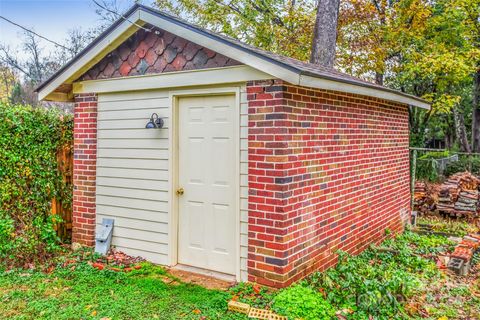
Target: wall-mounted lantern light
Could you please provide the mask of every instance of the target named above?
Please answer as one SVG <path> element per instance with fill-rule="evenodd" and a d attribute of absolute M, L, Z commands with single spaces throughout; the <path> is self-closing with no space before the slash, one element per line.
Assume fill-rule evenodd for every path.
<path fill-rule="evenodd" d="M 149 129 L 154 128 L 163 128 L 164 124 L 164 120 L 161 118 L 155 113 L 153 113 L 149 121 L 146 125 L 145 128 Z"/>

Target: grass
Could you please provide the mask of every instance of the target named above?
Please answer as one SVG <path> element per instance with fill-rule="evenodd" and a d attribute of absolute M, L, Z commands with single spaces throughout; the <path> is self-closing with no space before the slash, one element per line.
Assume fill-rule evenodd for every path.
<path fill-rule="evenodd" d="M 470 233 L 477 232 L 478 228 L 475 224 L 466 222 L 466 221 L 458 219 L 446 219 L 442 217 L 435 215 L 419 216 L 416 224 L 423 225 L 429 225 L 432 231 L 438 232 L 442 232 L 454 235 L 460 236 L 464 236 Z"/>
<path fill-rule="evenodd" d="M 58 262 L 56 268 L 46 268 L 51 272 L 16 270 L 0 273 L 0 314 L 2 319 L 203 319 L 247 319 L 243 315 L 227 311 L 227 303 L 232 297 L 260 308 L 271 308 L 276 311 L 311 319 L 311 312 L 318 305 L 329 310 L 324 319 L 331 319 L 332 312 L 342 313 L 344 319 L 413 319 L 417 318 L 438 319 L 453 319 L 480 318 L 480 295 L 479 268 L 474 268 L 470 277 L 456 277 L 440 271 L 436 265 L 436 255 L 451 251 L 453 243 L 443 236 L 421 235 L 410 232 L 406 232 L 396 238 L 387 240 L 379 247 L 372 247 L 354 258 L 340 252 L 341 261 L 338 266 L 322 273 L 315 273 L 294 286 L 276 292 L 253 284 L 240 284 L 227 291 L 210 290 L 194 285 L 183 283 L 166 272 L 163 268 L 144 262 L 141 269 L 127 273 L 95 269 L 83 259 L 78 259 L 72 264 L 64 263 L 71 260 L 70 256 Z M 475 265 L 479 262 L 478 256 Z"/>
<path fill-rule="evenodd" d="M 208 290 L 199 286 L 181 283 L 167 275 L 163 269 L 149 264 L 144 264 L 142 269 L 126 273 L 107 270 L 99 271 L 85 263 L 79 263 L 73 272 L 68 268 L 58 268 L 50 274 L 39 272 L 24 272 L 15 271 L 6 273 L 0 276 L 0 314 L 9 319 L 180 319 L 206 319 L 243 319 L 240 315 L 227 312 L 227 302 L 231 297 L 230 293 L 213 290 Z"/>

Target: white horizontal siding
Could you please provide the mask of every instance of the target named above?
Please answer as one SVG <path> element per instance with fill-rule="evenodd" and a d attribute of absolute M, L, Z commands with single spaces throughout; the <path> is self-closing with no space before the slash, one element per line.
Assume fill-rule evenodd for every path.
<path fill-rule="evenodd" d="M 97 195 L 111 196 L 131 198 L 156 201 L 168 201 L 169 195 L 167 191 L 163 190 L 160 191 L 158 190 L 132 189 L 133 188 L 114 186 L 116 187 L 106 186 L 101 186 L 97 185 Z"/>
<path fill-rule="evenodd" d="M 163 170 L 167 170 L 169 165 L 168 160 L 156 159 L 121 158 L 120 158 L 101 158 L 97 160 L 97 165 L 102 167 L 119 168 L 133 168 L 146 169 Z"/>
<path fill-rule="evenodd" d="M 97 177 L 113 177 L 134 179 L 153 180 L 161 180 L 168 181 L 168 171 L 162 170 L 151 170 L 147 168 L 138 169 L 136 168 L 132 169 L 126 168 L 114 168 L 97 166 Z"/>
<path fill-rule="evenodd" d="M 168 224 L 161 222 L 149 221 L 148 225 L 144 224 L 144 220 L 139 219 L 136 217 L 121 217 L 115 216 L 115 227 L 119 227 L 123 228 L 141 230 L 153 232 L 157 232 L 165 234 L 168 234 Z M 103 214 L 99 214 L 99 219 L 106 218 L 112 218 L 112 216 Z"/>
<path fill-rule="evenodd" d="M 163 222 L 168 221 L 168 212 L 161 212 L 157 210 L 152 211 L 150 210 L 144 210 L 140 209 L 117 206 L 111 205 L 105 205 L 97 204 L 96 208 L 97 214 L 103 215 L 107 215 L 113 217 L 117 216 L 118 217 L 132 218 L 141 220 L 159 222 Z"/>
<path fill-rule="evenodd" d="M 116 237 L 114 241 L 114 245 L 118 247 L 128 248 L 128 251 L 132 251 L 132 249 L 138 252 L 137 256 L 143 256 L 143 257 L 153 261 L 158 260 L 162 261 L 168 257 L 167 255 L 158 255 L 158 251 L 167 252 L 168 248 L 168 244 L 158 244 L 153 242 L 145 241 L 134 239 L 128 239 L 120 237 Z M 169 264 L 166 261 L 161 264 Z M 151 256 L 151 258 L 148 257 Z"/>
<path fill-rule="evenodd" d="M 165 99 L 169 97 L 169 90 L 152 90 L 150 91 L 134 91 L 119 93 L 105 93 L 99 94 L 98 98 L 98 102 L 104 103 L 107 102 L 117 102 L 126 101 L 128 102 L 140 100 L 140 103 L 153 99 L 161 98 L 165 98 Z"/>
<path fill-rule="evenodd" d="M 168 181 L 154 180 L 130 179 L 110 177 L 97 177 L 97 186 L 107 186 L 105 187 L 111 186 L 119 188 L 125 188 L 145 190 L 162 190 L 160 191 L 168 190 L 169 186 Z"/>
<path fill-rule="evenodd" d="M 152 200 L 134 198 L 130 198 L 119 196 L 105 196 L 97 193 L 96 200 L 97 198 L 97 204 L 104 205 L 109 205 L 122 207 L 127 208 L 133 208 L 143 210 L 155 211 L 168 212 L 168 201 Z"/>
<path fill-rule="evenodd" d="M 97 169 L 97 211 L 97 224 L 104 218 L 115 218 L 115 224 L 112 244 L 118 249 L 134 256 L 141 256 L 150 261 L 161 264 L 169 264 L 171 248 L 169 247 L 170 195 L 171 185 L 169 169 L 170 165 L 170 155 L 169 128 L 171 124 L 171 104 L 168 90 L 158 90 L 104 94 L 98 95 Z M 240 209 L 240 246 L 239 250 L 241 280 L 247 281 L 248 191 L 248 109 L 245 86 L 242 85 L 240 99 Z M 143 129 L 154 111 L 165 120 L 165 129 L 153 130 Z"/>
<path fill-rule="evenodd" d="M 108 112 L 126 110 L 126 111 L 131 110 L 134 105 L 136 110 L 151 109 L 160 109 L 169 108 L 168 103 L 168 97 L 162 97 L 160 98 L 151 98 L 153 99 L 144 98 L 140 100 L 135 100 L 113 101 L 105 101 L 101 102 L 103 110 L 107 115 Z"/>
<path fill-rule="evenodd" d="M 158 130 L 145 130 L 145 128 L 125 129 L 120 130 L 116 129 L 111 130 L 107 129 L 101 130 L 98 131 L 98 138 L 103 139 L 127 139 L 131 138 L 140 139 L 153 139 L 166 138 L 163 132 L 161 132 Z M 147 122 L 147 119 L 144 119 L 144 126 Z"/>
<path fill-rule="evenodd" d="M 168 138 L 160 137 L 156 139 L 144 139 L 130 138 L 126 139 L 118 138 L 100 138 L 98 141 L 98 147 L 101 148 L 116 148 L 116 149 L 120 148 L 135 149 L 139 148 L 144 149 L 142 148 L 149 149 L 163 149 L 168 148 L 169 143 Z"/>
<path fill-rule="evenodd" d="M 98 121 L 115 120 L 125 120 L 126 118 L 131 119 L 143 119 L 147 118 L 153 113 L 157 113 L 160 111 L 168 112 L 168 108 L 164 108 L 160 109 L 158 107 L 154 108 L 140 108 L 132 110 L 123 110 L 105 111 L 98 115 Z"/>
<path fill-rule="evenodd" d="M 114 129 L 119 130 L 144 128 L 150 118 L 151 114 L 147 111 L 143 118 L 119 120 L 99 120 L 96 127 L 100 130 L 108 130 Z M 158 112 L 157 114 L 164 119 L 165 124 L 164 129 L 168 129 L 170 126 L 170 119 L 167 118 L 164 112 Z M 159 131 L 158 134 L 162 134 L 165 132 Z M 162 131 L 168 131 L 164 130 Z"/>
<path fill-rule="evenodd" d="M 97 151 L 97 157 L 102 158 L 120 158 L 143 159 L 163 159 L 168 160 L 169 154 L 169 149 L 148 149 L 134 148 L 130 149 L 120 148 L 110 148 L 100 149 L 100 147 Z"/>
<path fill-rule="evenodd" d="M 168 223 L 169 219 L 169 137 L 167 129 L 155 130 L 146 130 L 145 126 L 152 113 L 156 113 L 169 122 L 170 108 L 168 91 L 150 91 L 148 92 L 131 92 L 99 95 L 98 100 L 97 185 L 96 197 L 97 205 L 97 223 L 101 223 L 103 218 L 114 218 L 115 222 L 112 245 L 129 254 L 141 256 L 155 263 L 169 264 L 169 227 Z"/>

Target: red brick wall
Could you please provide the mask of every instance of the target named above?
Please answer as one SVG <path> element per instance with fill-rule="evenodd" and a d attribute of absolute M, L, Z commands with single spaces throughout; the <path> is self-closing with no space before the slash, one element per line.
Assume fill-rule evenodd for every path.
<path fill-rule="evenodd" d="M 97 96 L 94 94 L 81 94 L 75 96 L 74 111 L 74 158 L 73 181 L 74 188 L 73 195 L 73 224 L 72 241 L 90 246 L 94 245 L 95 219 L 95 198 L 97 139 Z"/>
<path fill-rule="evenodd" d="M 409 139 L 407 106 L 378 99 L 338 92 L 312 89 L 295 86 L 279 81 L 258 81 L 249 83 L 247 87 L 249 106 L 249 244 L 248 266 L 249 280 L 268 285 L 280 287 L 285 286 L 316 270 L 322 270 L 336 263 L 336 251 L 340 249 L 353 254 L 358 253 L 371 243 L 384 239 L 387 227 L 395 233 L 403 229 L 403 221 L 409 211 L 409 162 L 408 145 Z"/>

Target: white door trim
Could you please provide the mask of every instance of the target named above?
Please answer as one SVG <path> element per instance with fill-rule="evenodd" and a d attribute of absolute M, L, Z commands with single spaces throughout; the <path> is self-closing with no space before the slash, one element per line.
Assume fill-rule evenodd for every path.
<path fill-rule="evenodd" d="M 182 97 L 195 96 L 205 96 L 235 94 L 235 103 L 234 120 L 235 134 L 234 138 L 235 144 L 235 192 L 236 196 L 234 205 L 236 214 L 235 225 L 236 234 L 235 235 L 235 279 L 240 282 L 240 183 L 240 87 L 218 87 L 212 88 L 181 90 L 173 90 L 169 92 L 169 100 L 172 104 L 171 109 L 171 125 L 169 128 L 170 143 L 169 147 L 170 171 L 169 169 L 170 187 L 169 230 L 170 231 L 169 242 L 170 246 L 169 251 L 170 266 L 175 266 L 178 262 L 178 199 L 175 192 L 178 187 L 178 129 L 179 125 L 178 112 L 178 99 Z"/>

